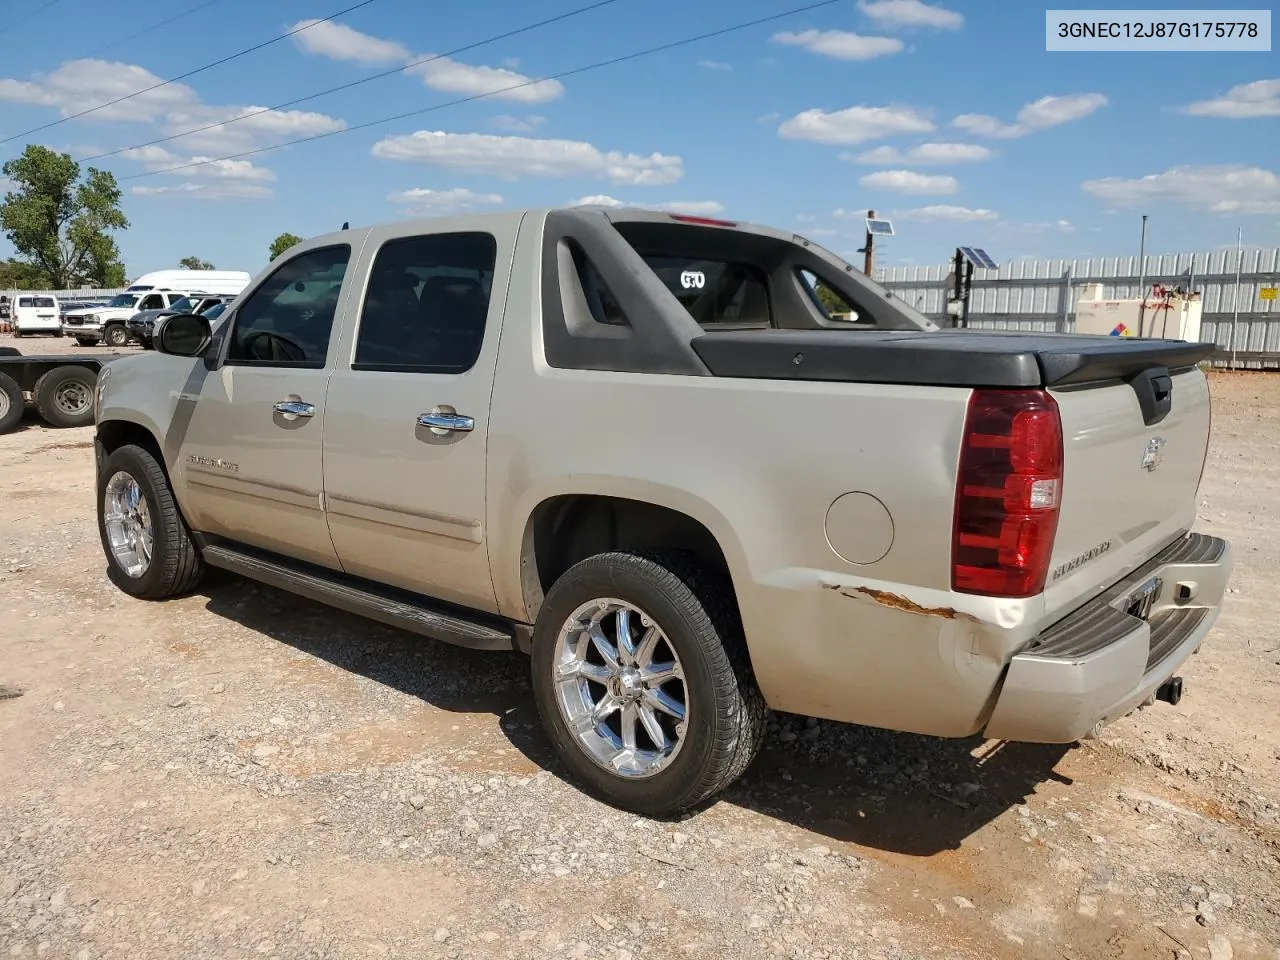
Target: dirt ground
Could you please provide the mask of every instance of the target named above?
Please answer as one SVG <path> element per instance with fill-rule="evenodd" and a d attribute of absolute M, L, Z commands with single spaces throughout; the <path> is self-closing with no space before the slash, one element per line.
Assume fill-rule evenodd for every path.
<path fill-rule="evenodd" d="M 1108 728 L 1102 738 L 1070 749 L 935 740 L 778 716 L 764 754 L 740 784 L 712 806 L 676 824 L 635 819 L 589 800 L 562 779 L 538 728 L 522 657 L 468 652 L 412 637 L 232 577 L 212 576 L 196 596 L 159 605 L 133 601 L 107 583 L 95 526 L 91 429 L 53 431 L 33 420 L 0 443 L 0 957 L 251 958 L 929 958 L 1094 960 L 1280 958 L 1280 515 L 1280 374 L 1214 374 L 1214 439 L 1200 497 L 1199 528 L 1232 539 L 1238 557 L 1229 604 L 1202 652 L 1185 667 L 1186 694 L 1177 709 L 1159 703 Z"/>

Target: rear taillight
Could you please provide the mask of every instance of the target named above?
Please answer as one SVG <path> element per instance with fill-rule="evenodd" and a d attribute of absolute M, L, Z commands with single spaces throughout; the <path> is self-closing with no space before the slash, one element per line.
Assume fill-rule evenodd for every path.
<path fill-rule="evenodd" d="M 1046 580 L 1058 522 L 1063 480 L 1063 438 L 1058 406 L 1045 391 L 976 390 L 971 397 L 965 423 L 956 488 L 955 517 L 952 550 L 952 587 L 955 591 L 1003 597 L 1027 597 L 1040 593 Z"/>

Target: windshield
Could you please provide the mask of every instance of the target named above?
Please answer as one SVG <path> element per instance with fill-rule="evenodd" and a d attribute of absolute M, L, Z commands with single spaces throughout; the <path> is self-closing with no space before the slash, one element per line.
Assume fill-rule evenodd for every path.
<path fill-rule="evenodd" d="M 193 311 L 195 301 L 188 297 L 183 297 L 173 301 L 170 305 L 169 310 L 178 313 L 189 313 Z"/>
<path fill-rule="evenodd" d="M 136 295 L 127 293 L 123 293 L 112 298 L 105 306 L 112 308 L 128 308 L 133 306 L 137 299 Z"/>
<path fill-rule="evenodd" d="M 203 312 L 203 316 L 212 321 L 218 318 L 224 312 L 227 307 L 227 302 L 221 302 L 209 308 Z"/>

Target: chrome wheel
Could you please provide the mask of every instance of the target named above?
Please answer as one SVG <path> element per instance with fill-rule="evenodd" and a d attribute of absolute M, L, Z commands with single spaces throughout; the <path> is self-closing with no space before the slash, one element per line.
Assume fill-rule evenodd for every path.
<path fill-rule="evenodd" d="M 154 539 L 153 526 L 150 507 L 137 481 L 128 473 L 119 470 L 110 477 L 104 492 L 104 524 L 111 553 L 118 566 L 129 577 L 136 579 L 145 575 L 151 564 Z"/>
<path fill-rule="evenodd" d="M 69 416 L 75 417 L 83 415 L 92 406 L 92 391 L 86 383 L 78 380 L 68 380 L 58 386 L 54 393 L 53 401 L 58 410 Z"/>
<path fill-rule="evenodd" d="M 4 390 L 0 390 L 0 422 L 9 414 L 11 408 L 11 403 L 9 395 Z"/>
<path fill-rule="evenodd" d="M 689 720 L 684 676 L 678 656 L 661 628 L 642 610 L 622 600 L 607 598 L 584 603 L 566 620 L 557 637 L 553 659 L 556 698 L 563 719 L 582 750 L 598 765 L 625 778 L 647 778 L 660 772 L 680 753 Z"/>

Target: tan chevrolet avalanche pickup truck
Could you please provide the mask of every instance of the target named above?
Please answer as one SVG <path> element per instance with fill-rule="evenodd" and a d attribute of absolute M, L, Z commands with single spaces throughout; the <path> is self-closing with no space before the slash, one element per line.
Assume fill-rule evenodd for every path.
<path fill-rule="evenodd" d="M 297 245 L 268 267 L 216 322 L 186 314 L 159 323 L 153 354 L 118 359 L 100 373 L 95 395 L 99 528 L 111 578 L 126 593 L 155 601 L 193 590 L 210 565 L 448 643 L 530 654 L 533 692 L 549 739 L 574 778 L 608 803 L 656 817 L 687 810 L 732 784 L 756 755 L 767 709 L 932 735 L 1070 744 L 1142 705 L 1180 698 L 1179 668 L 1200 646 L 1219 613 L 1231 565 L 1226 541 L 1191 532 L 1211 426 L 1204 343 L 943 330 L 820 246 L 787 231 L 648 211 L 576 208 L 461 216 L 341 231 Z"/>

